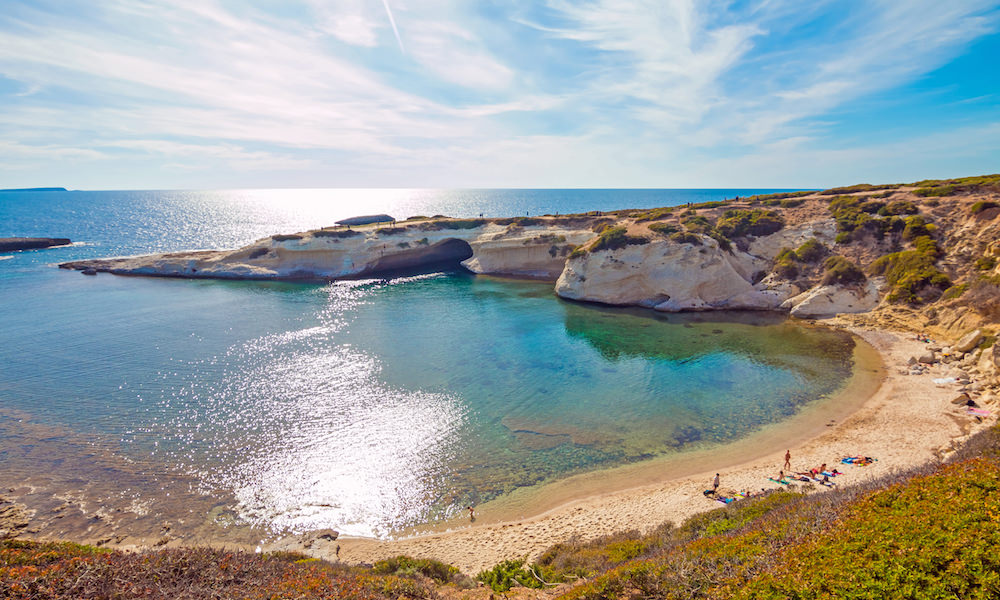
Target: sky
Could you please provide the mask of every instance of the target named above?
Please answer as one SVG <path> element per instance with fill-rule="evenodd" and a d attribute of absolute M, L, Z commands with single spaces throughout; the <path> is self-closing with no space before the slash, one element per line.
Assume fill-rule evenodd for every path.
<path fill-rule="evenodd" d="M 3 0 L 0 12 L 0 188 L 54 186 L 82 189 L 346 188 L 729 187 L 821 188 L 862 182 L 886 183 L 1000 172 L 1000 2 L 969 0 L 731 0 L 119 0 Z"/>

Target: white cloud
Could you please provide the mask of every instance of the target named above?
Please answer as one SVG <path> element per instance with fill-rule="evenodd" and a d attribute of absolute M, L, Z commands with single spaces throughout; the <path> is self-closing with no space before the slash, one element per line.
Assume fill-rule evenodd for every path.
<path fill-rule="evenodd" d="M 683 0 L 519 0 L 482 6 L 455 0 L 390 0 L 407 53 L 399 53 L 384 5 L 377 0 L 302 0 L 307 14 L 261 9 L 284 4 L 267 2 L 237 10 L 217 0 L 98 0 L 77 12 L 47 13 L 42 6 L 14 1 L 14 9 L 0 16 L 0 75 L 18 82 L 23 94 L 0 95 L 0 137 L 6 165 L 64 161 L 99 160 L 108 153 L 127 151 L 145 159 L 152 171 L 164 165 L 187 169 L 197 159 L 240 173 L 234 181 L 256 169 L 336 177 L 353 185 L 664 185 L 713 185 L 725 170 L 719 154 L 755 167 L 741 172 L 748 176 L 781 170 L 765 164 L 830 143 L 837 126 L 830 113 L 854 100 L 910 82 L 956 57 L 972 41 L 997 29 L 997 12 L 988 1 L 878 0 L 845 8 L 831 1 L 764 0 L 748 3 Z M 696 157 L 717 168 L 694 169 Z M 834 23 L 823 31 L 809 24 L 815 21 Z"/>

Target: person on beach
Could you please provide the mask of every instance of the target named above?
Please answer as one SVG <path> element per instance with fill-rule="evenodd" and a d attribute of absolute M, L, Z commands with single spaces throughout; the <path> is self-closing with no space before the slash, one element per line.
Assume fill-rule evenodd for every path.
<path fill-rule="evenodd" d="M 791 459 L 791 455 L 790 450 L 786 450 L 786 453 L 784 459 L 784 469 L 791 470 L 790 459 Z"/>
<path fill-rule="evenodd" d="M 720 484 L 720 476 L 718 472 L 714 477 L 713 482 L 713 492 L 717 492 L 718 488 Z"/>
<path fill-rule="evenodd" d="M 468 506 L 467 509 L 469 511 L 469 515 L 470 521 L 475 521 L 475 516 L 474 509 L 472 506 Z"/>

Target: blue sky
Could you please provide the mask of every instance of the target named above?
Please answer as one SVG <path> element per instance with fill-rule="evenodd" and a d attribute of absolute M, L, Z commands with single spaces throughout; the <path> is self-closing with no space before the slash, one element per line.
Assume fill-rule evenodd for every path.
<path fill-rule="evenodd" d="M 310 187 L 820 187 L 861 182 L 888 182 L 1000 172 L 1000 3 L 970 0 L 829 1 L 541 0 L 87 0 L 4 0 L 0 20 L 0 188 L 56 185 L 84 189 Z"/>

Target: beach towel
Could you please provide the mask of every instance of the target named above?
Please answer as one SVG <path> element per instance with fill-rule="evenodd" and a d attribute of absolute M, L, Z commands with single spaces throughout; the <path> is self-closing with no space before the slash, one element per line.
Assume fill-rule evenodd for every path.
<path fill-rule="evenodd" d="M 773 482 L 775 482 L 784 485 L 789 485 L 789 482 L 784 480 L 780 480 L 773 478 L 769 477 L 768 479 Z"/>

